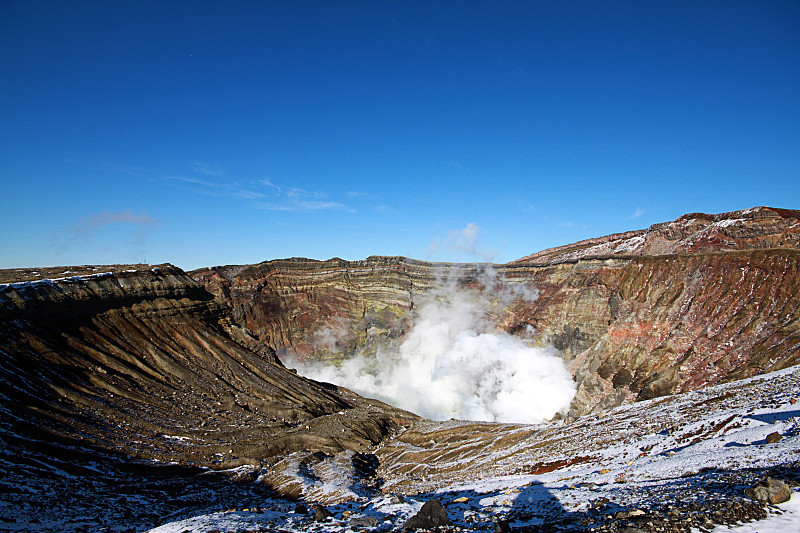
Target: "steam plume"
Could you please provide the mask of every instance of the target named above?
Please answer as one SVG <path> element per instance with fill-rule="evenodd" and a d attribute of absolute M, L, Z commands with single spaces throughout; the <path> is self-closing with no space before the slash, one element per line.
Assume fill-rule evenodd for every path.
<path fill-rule="evenodd" d="M 536 298 L 536 292 L 519 285 L 502 286 L 495 270 L 486 268 L 481 277 L 482 289 L 463 289 L 451 280 L 438 289 L 424 295 L 417 312 L 413 328 L 399 347 L 384 346 L 374 355 L 357 354 L 337 366 L 323 363 L 307 363 L 294 359 L 285 362 L 290 366 L 296 366 L 301 373 L 315 379 L 336 383 L 432 419 L 442 420 L 451 418 L 488 421 L 538 423 L 566 410 L 575 394 L 575 383 L 552 347 L 542 348 L 528 346 L 524 340 L 497 329 L 491 317 L 514 300 Z M 319 338 L 328 341 L 332 330 L 325 330 Z"/>

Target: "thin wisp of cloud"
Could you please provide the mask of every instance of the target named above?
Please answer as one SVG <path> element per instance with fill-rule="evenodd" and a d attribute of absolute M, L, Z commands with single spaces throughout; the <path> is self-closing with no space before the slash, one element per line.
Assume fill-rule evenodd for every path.
<path fill-rule="evenodd" d="M 308 211 L 331 210 L 338 210 L 350 212 L 354 212 L 354 210 L 350 209 L 345 205 L 337 202 L 309 201 L 296 200 L 286 203 L 263 203 L 258 206 L 261 209 L 275 211 Z"/>
<path fill-rule="evenodd" d="M 642 216 L 645 212 L 644 210 L 638 207 L 637 207 L 632 215 L 628 217 L 628 220 L 633 220 L 638 218 Z"/>
<path fill-rule="evenodd" d="M 161 224 L 160 220 L 141 213 L 134 213 L 129 210 L 115 212 L 104 212 L 83 218 L 69 227 L 69 231 L 77 235 L 83 235 L 88 233 L 97 228 L 111 224 L 130 224 L 138 226 L 144 229 L 157 227 Z"/>
<path fill-rule="evenodd" d="M 73 253 L 85 254 L 87 250 L 103 250 L 116 256 L 120 260 L 142 261 L 147 257 L 148 239 L 162 224 L 161 219 L 142 213 L 136 213 L 129 210 L 107 211 L 84 217 L 64 228 L 56 231 L 52 250 L 54 254 Z"/>
<path fill-rule="evenodd" d="M 432 256 L 451 253 L 464 253 L 471 257 L 480 259 L 490 261 L 496 256 L 496 252 L 491 249 L 487 249 L 482 247 L 479 242 L 479 234 L 481 229 L 477 224 L 470 222 L 463 229 L 450 231 L 446 237 L 436 239 L 428 246 L 427 255 Z"/>
<path fill-rule="evenodd" d="M 239 199 L 251 201 L 251 208 L 273 211 L 303 211 L 307 212 L 320 211 L 332 211 L 355 212 L 355 210 L 342 203 L 330 200 L 325 192 L 319 191 L 311 191 L 297 187 L 288 187 L 277 184 L 267 179 L 244 179 L 234 180 L 224 177 L 228 174 L 211 166 L 197 163 L 193 170 L 204 177 L 169 176 L 165 178 L 170 184 L 189 185 L 194 193 L 218 197 Z M 210 179 L 215 177 L 221 178 L 217 180 Z"/>
<path fill-rule="evenodd" d="M 197 173 L 210 176 L 225 176 L 226 174 L 224 171 L 210 165 L 200 162 L 194 164 L 193 170 Z"/>

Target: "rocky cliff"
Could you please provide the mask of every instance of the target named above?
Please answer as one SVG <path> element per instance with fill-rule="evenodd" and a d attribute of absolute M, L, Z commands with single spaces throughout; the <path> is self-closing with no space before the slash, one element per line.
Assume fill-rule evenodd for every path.
<path fill-rule="evenodd" d="M 800 250 L 769 250 L 626 258 L 583 259 L 548 266 L 527 264 L 509 267 L 508 276 L 521 277 L 537 285 L 541 295 L 536 302 L 509 310 L 505 327 L 519 328 L 521 324 L 531 324 L 535 329 L 534 340 L 551 343 L 559 349 L 580 387 L 571 407 L 574 416 L 627 402 L 692 390 L 797 364 L 800 360 Z"/>
<path fill-rule="evenodd" d="M 399 257 L 372 257 L 361 261 L 292 259 L 271 261 L 231 270 L 228 266 L 194 271 L 191 275 L 231 308 L 233 321 L 275 350 L 279 356 L 288 352 L 304 357 L 334 359 L 361 349 L 373 347 L 381 340 L 400 338 L 410 324 L 409 310 L 413 307 L 415 296 L 428 291 L 450 265 L 435 264 Z M 459 266 L 453 268 L 475 271 L 472 267 Z"/>
<path fill-rule="evenodd" d="M 536 301 L 516 299 L 496 313 L 497 326 L 535 344 L 555 346 L 567 363 L 579 387 L 570 414 L 575 416 L 632 401 L 698 388 L 800 363 L 798 243 L 800 238 L 800 211 L 757 208 L 717 215 L 693 214 L 645 230 L 606 237 L 536 254 L 510 264 L 492 266 L 502 286 L 525 286 L 540 293 Z M 362 261 L 291 259 L 243 267 L 220 267 L 196 271 L 191 274 L 231 308 L 233 321 L 280 356 L 288 354 L 309 360 L 330 360 L 335 363 L 354 354 L 400 341 L 414 322 L 414 304 L 429 290 L 451 282 L 465 289 L 476 286 L 487 265 L 451 265 L 391 257 L 372 257 Z"/>

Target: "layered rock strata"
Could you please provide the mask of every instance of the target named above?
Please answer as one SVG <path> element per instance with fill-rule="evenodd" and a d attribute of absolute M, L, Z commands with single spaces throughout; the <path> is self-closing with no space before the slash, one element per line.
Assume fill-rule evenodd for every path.
<path fill-rule="evenodd" d="M 759 250 L 682 256 L 588 259 L 548 266 L 519 264 L 506 270 L 509 279 L 524 279 L 534 283 L 541 293 L 537 302 L 510 309 L 504 323 L 511 331 L 530 324 L 535 330 L 534 341 L 552 344 L 559 349 L 580 387 L 571 407 L 573 416 L 633 401 L 683 392 L 791 366 L 800 362 L 800 250 Z"/>
<path fill-rule="evenodd" d="M 691 215 L 624 236 L 610 236 L 606 242 L 638 242 L 640 248 L 625 247 L 626 254 L 592 256 L 590 252 L 604 251 L 585 243 L 504 265 L 475 265 L 431 263 L 398 257 L 372 257 L 362 261 L 292 259 L 267 262 L 247 267 L 219 267 L 192 272 L 193 276 L 230 307 L 233 321 L 251 336 L 276 351 L 279 357 L 289 355 L 307 360 L 328 360 L 332 365 L 354 354 L 401 342 L 414 320 L 415 305 L 430 290 L 452 283 L 466 291 L 480 287 L 481 273 L 492 267 L 501 281 L 493 289 L 523 285 L 540 294 L 536 301 L 517 299 L 496 312 L 497 327 L 539 345 L 551 344 L 559 350 L 579 386 L 570 414 L 575 416 L 632 401 L 686 391 L 800 363 L 800 281 L 797 246 L 800 224 L 798 211 L 758 208 L 719 215 Z"/>

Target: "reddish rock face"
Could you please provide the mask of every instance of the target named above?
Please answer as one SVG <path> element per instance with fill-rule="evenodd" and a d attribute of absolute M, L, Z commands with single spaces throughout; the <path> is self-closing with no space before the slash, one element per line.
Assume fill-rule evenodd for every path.
<path fill-rule="evenodd" d="M 603 409 L 623 402 L 702 388 L 708 385 L 750 376 L 800 363 L 800 290 L 800 250 L 759 250 L 723 253 L 578 261 L 568 264 L 520 267 L 541 292 L 535 304 L 512 311 L 516 321 L 535 325 L 539 341 L 549 342 L 560 349 L 580 387 L 572 406 L 574 414 Z"/>
<path fill-rule="evenodd" d="M 560 351 L 579 386 L 571 411 L 573 415 L 602 410 L 626 402 L 690 390 L 800 363 L 800 282 L 799 265 L 800 211 L 756 208 L 719 215 L 693 214 L 640 231 L 615 235 L 545 251 L 506 265 L 494 265 L 503 286 L 524 285 L 539 291 L 537 301 L 516 300 L 496 313 L 497 326 L 539 345 L 550 344 Z M 231 308 L 233 321 L 258 341 L 283 354 L 290 353 L 304 359 L 336 359 L 401 341 L 413 323 L 415 302 L 433 288 L 441 286 L 444 277 L 464 288 L 476 286 L 481 266 L 436 264 L 397 257 L 372 257 L 362 261 L 292 259 L 266 262 L 248 267 L 221 267 L 197 271 L 191 274 Z"/>

